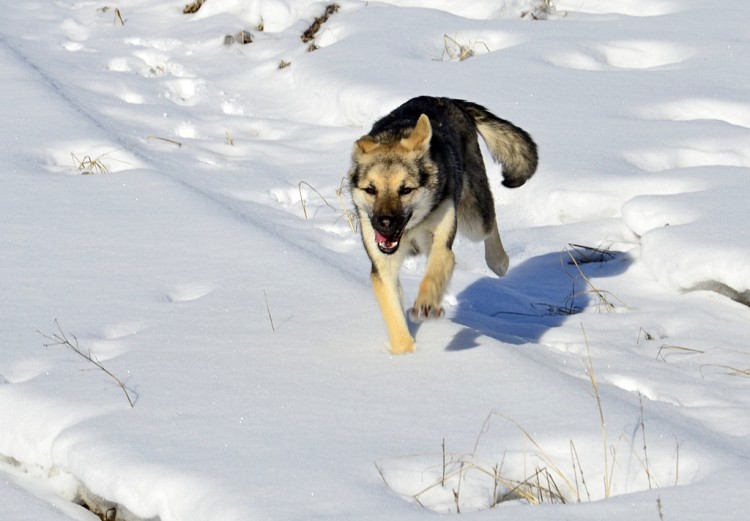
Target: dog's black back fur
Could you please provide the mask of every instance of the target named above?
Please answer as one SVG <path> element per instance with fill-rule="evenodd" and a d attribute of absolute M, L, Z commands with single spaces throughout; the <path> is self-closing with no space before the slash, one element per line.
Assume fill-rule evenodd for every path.
<path fill-rule="evenodd" d="M 437 178 L 439 184 L 435 189 L 435 205 L 449 196 L 458 205 L 462 193 L 463 183 L 464 150 L 476 146 L 478 151 L 477 129 L 472 119 L 449 99 L 421 96 L 410 100 L 397 108 L 374 124 L 369 134 L 379 141 L 387 142 L 406 136 L 414 127 L 421 114 L 427 115 L 432 125 L 432 138 L 430 142 L 430 158 L 438 167 L 441 174 Z M 422 184 L 427 181 L 427 176 L 420 172 Z"/>

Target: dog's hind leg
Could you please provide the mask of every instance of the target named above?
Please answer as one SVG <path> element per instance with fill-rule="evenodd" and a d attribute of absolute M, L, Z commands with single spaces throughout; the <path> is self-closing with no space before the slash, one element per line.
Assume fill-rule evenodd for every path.
<path fill-rule="evenodd" d="M 488 266 L 492 271 L 500 277 L 505 275 L 509 266 L 509 258 L 504 248 L 500 238 L 498 226 L 494 220 L 492 229 L 484 241 L 485 249 L 485 259 Z"/>

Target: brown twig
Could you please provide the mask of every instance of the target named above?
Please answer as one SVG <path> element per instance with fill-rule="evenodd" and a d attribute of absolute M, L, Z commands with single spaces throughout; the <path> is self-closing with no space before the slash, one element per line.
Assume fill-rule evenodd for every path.
<path fill-rule="evenodd" d="M 71 334 L 72 342 L 64 333 L 57 319 L 53 320 L 57 331 L 49 335 L 38 331 L 39 334 L 51 342 L 43 345 L 46 347 L 55 346 L 61 346 L 66 347 L 92 364 L 113 379 L 123 391 L 131 408 L 134 408 L 134 402 L 124 382 L 110 371 L 89 351 L 85 352 L 81 349 L 77 338 Z"/>

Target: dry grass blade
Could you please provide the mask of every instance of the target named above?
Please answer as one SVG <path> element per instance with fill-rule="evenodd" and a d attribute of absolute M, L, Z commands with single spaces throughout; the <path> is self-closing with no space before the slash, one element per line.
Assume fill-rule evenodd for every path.
<path fill-rule="evenodd" d="M 115 8 L 115 13 L 114 24 L 117 25 L 124 26 L 125 22 L 119 9 L 120 8 Z"/>
<path fill-rule="evenodd" d="M 488 53 L 491 52 L 488 46 L 483 42 L 479 41 L 466 45 L 462 44 L 455 39 L 445 34 L 444 37 L 444 45 L 443 54 L 441 59 L 444 60 L 446 55 L 452 60 L 464 61 L 472 57 L 476 56 L 475 46 L 479 44 L 483 45 Z"/>
<path fill-rule="evenodd" d="M 587 355 L 587 359 L 584 365 L 593 389 L 600 419 L 604 465 L 604 492 L 605 498 L 610 497 L 611 491 L 611 478 L 609 462 L 609 456 L 606 423 L 598 383 L 594 369 L 593 362 L 585 329 L 582 324 L 581 327 L 586 347 Z M 614 472 L 614 461 L 613 463 L 611 472 Z"/>
<path fill-rule="evenodd" d="M 73 153 L 70 153 L 74 163 L 74 167 L 84 175 L 97 174 L 104 174 L 109 173 L 109 169 L 104 164 L 101 160 L 102 156 L 92 159 L 91 156 L 87 155 L 80 159 Z"/>
<path fill-rule="evenodd" d="M 270 309 L 267 296 L 266 290 L 264 289 L 263 291 L 265 303 L 266 308 L 269 320 L 271 325 L 272 331 L 276 331 L 275 325 L 273 319 Z"/>
<path fill-rule="evenodd" d="M 131 408 L 134 408 L 134 402 L 124 382 L 110 371 L 89 351 L 85 352 L 80 348 L 78 340 L 74 335 L 71 335 L 72 341 L 64 333 L 56 318 L 54 324 L 57 331 L 49 335 L 38 331 L 39 334 L 51 342 L 43 345 L 46 347 L 55 346 L 60 346 L 65 347 L 86 360 L 114 380 L 124 393 Z"/>
<path fill-rule="evenodd" d="M 327 206 L 337 212 L 337 209 L 329 203 L 326 199 L 319 191 L 306 181 L 300 181 L 298 184 L 298 188 L 300 199 L 302 206 L 305 219 L 309 219 L 309 216 L 307 212 L 306 203 L 302 191 L 302 187 L 303 185 L 307 187 L 318 195 L 324 203 Z"/>
<path fill-rule="evenodd" d="M 577 449 L 573 441 L 570 440 L 571 457 L 575 481 L 575 489 L 577 501 L 581 501 L 579 484 L 578 481 L 578 477 L 580 474 L 581 481 L 581 485 L 586 492 L 588 501 L 591 501 L 591 495 L 587 485 Z"/>
<path fill-rule="evenodd" d="M 162 141 L 171 144 L 175 145 L 178 147 L 182 147 L 182 143 L 173 139 L 156 136 L 150 135 L 151 136 L 147 136 L 146 140 L 148 141 L 155 140 Z"/>
<path fill-rule="evenodd" d="M 640 410 L 640 420 L 641 430 L 643 442 L 643 449 L 645 464 L 645 469 L 648 479 L 649 490 L 652 488 L 652 477 L 649 465 L 647 446 L 644 417 L 642 396 L 639 390 L 638 394 Z"/>
<path fill-rule="evenodd" d="M 337 198 L 341 207 L 342 214 L 347 221 L 352 232 L 356 234 L 358 229 L 357 217 L 355 213 L 348 209 L 345 203 L 344 198 L 344 194 L 347 188 L 347 181 L 345 177 L 342 177 L 339 187 L 336 192 Z"/>
<path fill-rule="evenodd" d="M 486 419 L 479 437 L 475 445 L 474 450 L 476 452 L 481 437 L 489 428 L 489 424 L 492 417 L 497 416 L 514 425 L 534 447 L 538 456 L 564 483 L 567 488 L 572 492 L 577 494 L 576 489 L 574 484 L 547 453 L 529 432 L 515 420 L 497 411 L 492 411 Z"/>
<path fill-rule="evenodd" d="M 720 364 L 703 364 L 700 367 L 701 378 L 705 378 L 703 371 L 704 368 L 712 368 L 723 369 L 727 371 L 730 375 L 735 376 L 750 377 L 750 368 L 746 369 L 742 369 L 733 367 L 728 365 Z"/>
<path fill-rule="evenodd" d="M 565 251 L 570 259 L 570 264 L 574 265 L 577 271 L 576 277 L 570 276 L 573 278 L 581 278 L 585 282 L 589 289 L 579 293 L 575 292 L 575 287 L 573 292 L 572 299 L 574 300 L 578 295 L 588 293 L 595 295 L 598 307 L 606 309 L 608 312 L 613 310 L 617 307 L 609 301 L 607 297 L 612 297 L 619 301 L 621 305 L 627 307 L 621 300 L 613 296 L 610 292 L 597 288 L 585 274 L 582 269 L 579 262 L 568 248 Z"/>
<path fill-rule="evenodd" d="M 681 353 L 686 354 L 705 354 L 705 351 L 697 349 L 679 346 L 673 345 L 669 345 L 665 344 L 660 347 L 657 353 L 656 358 L 666 362 L 666 357 L 663 353 L 664 350 L 674 350 Z"/>
<path fill-rule="evenodd" d="M 578 255 L 577 261 L 581 264 L 588 263 L 601 263 L 606 262 L 609 260 L 613 260 L 617 255 L 607 248 L 592 247 L 573 243 L 569 243 L 569 247 Z"/>
<path fill-rule="evenodd" d="M 81 160 L 73 153 L 70 154 L 73 161 L 75 169 L 84 175 L 99 174 L 106 174 L 110 173 L 110 169 L 104 164 L 102 160 L 117 150 L 112 150 L 93 158 L 89 155 L 85 155 Z M 130 164 L 127 162 L 112 157 L 108 160 L 126 164 Z"/>
<path fill-rule="evenodd" d="M 309 219 L 310 217 L 307 210 L 307 206 L 302 189 L 303 185 L 311 190 L 320 197 L 324 204 L 333 210 L 338 213 L 340 211 L 342 216 L 346 219 L 350 229 L 355 233 L 357 232 L 357 220 L 356 215 L 347 208 L 344 199 L 344 193 L 346 189 L 346 179 L 343 177 L 339 187 L 336 191 L 336 196 L 339 202 L 341 208 L 340 210 L 328 202 L 328 200 L 314 187 L 309 183 L 305 181 L 300 181 L 298 184 L 298 191 L 305 219 Z"/>

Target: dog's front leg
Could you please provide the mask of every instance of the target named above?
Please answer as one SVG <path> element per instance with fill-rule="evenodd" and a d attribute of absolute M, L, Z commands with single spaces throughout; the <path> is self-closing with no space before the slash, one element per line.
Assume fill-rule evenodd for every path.
<path fill-rule="evenodd" d="M 444 202 L 435 212 L 435 227 L 432 233 L 432 242 L 429 252 L 425 275 L 419 286 L 419 291 L 414 306 L 410 311 L 410 317 L 414 320 L 423 320 L 429 318 L 441 318 L 444 313 L 441 303 L 445 290 L 452 275 L 455 264 L 455 256 L 451 249 L 456 232 L 456 214 L 454 205 L 450 202 Z"/>
<path fill-rule="evenodd" d="M 398 270 L 394 273 L 389 270 L 380 271 L 374 264 L 371 276 L 372 285 L 385 322 L 389 337 L 390 351 L 394 354 L 403 354 L 415 351 L 414 341 L 409 332 L 401 301 L 398 278 Z"/>

